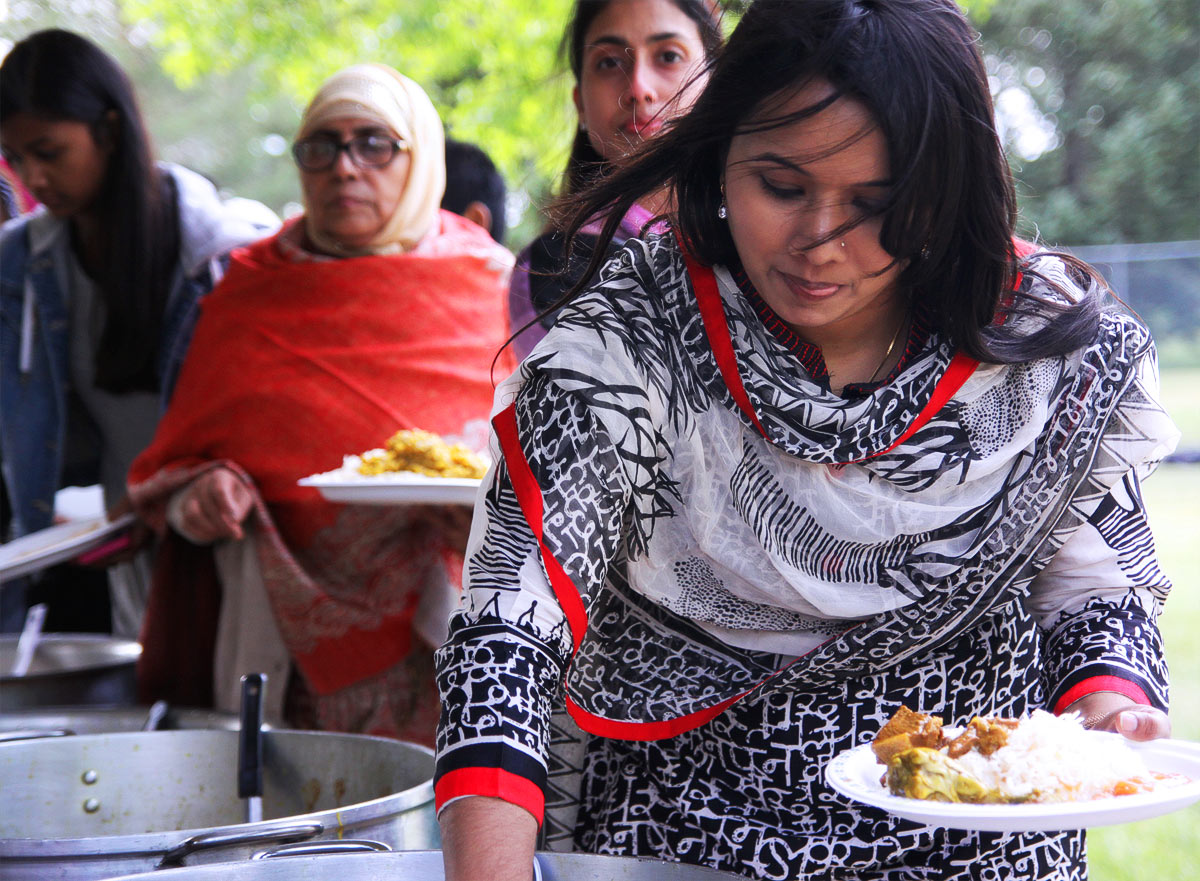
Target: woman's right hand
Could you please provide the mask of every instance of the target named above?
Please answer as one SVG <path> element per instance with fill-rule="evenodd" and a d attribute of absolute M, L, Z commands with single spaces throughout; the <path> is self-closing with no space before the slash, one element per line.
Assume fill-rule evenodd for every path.
<path fill-rule="evenodd" d="M 196 542 L 209 543 L 224 539 L 241 540 L 244 536 L 243 523 L 252 508 L 254 499 L 252 491 L 234 471 L 224 467 L 216 467 L 204 473 L 188 486 L 178 509 L 180 531 Z"/>

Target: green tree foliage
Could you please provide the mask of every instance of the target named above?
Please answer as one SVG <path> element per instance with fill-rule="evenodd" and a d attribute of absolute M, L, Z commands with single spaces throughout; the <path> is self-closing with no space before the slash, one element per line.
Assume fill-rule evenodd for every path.
<path fill-rule="evenodd" d="M 453 136 L 482 145 L 499 165 L 512 187 L 540 192 L 561 166 L 572 129 L 568 78 L 559 74 L 555 55 L 570 0 L 405 0 L 399 3 L 253 0 L 121 0 L 124 15 L 148 29 L 154 44 L 162 51 L 162 66 L 184 87 L 210 75 L 252 71 L 257 75 L 244 86 L 259 103 L 284 94 L 301 106 L 327 76 L 348 65 L 370 60 L 389 64 L 419 82 L 428 91 Z"/>
<path fill-rule="evenodd" d="M 1012 88 L 1029 94 L 1053 138 L 1050 149 L 1035 158 L 1022 159 L 1017 143 L 1010 144 L 1010 157 L 1017 177 L 1023 230 L 1051 243 L 1069 246 L 1196 241 L 1200 232 L 1200 0 L 1008 0 L 981 27 L 997 92 Z M 1160 343 L 1165 364 L 1194 365 L 1200 357 L 1200 261 L 1195 256 L 1148 260 L 1154 249 L 1133 248 L 1133 261 L 1106 261 L 1102 247 L 1089 254 L 1124 299 L 1144 317 Z"/>
<path fill-rule="evenodd" d="M 1055 132 L 1057 145 L 1035 159 L 1024 161 L 1010 150 L 1019 182 L 1023 215 L 1048 240 L 1076 245 L 1200 239 L 1200 2 L 1192 0 L 1010 0 L 997 7 L 981 28 L 998 88 L 1024 88 Z"/>
<path fill-rule="evenodd" d="M 280 149 L 290 141 L 301 108 L 324 77 L 349 64 L 365 61 L 387 62 L 419 82 L 428 90 L 453 136 L 480 144 L 499 165 L 518 204 L 542 205 L 557 184 L 575 125 L 570 76 L 557 52 L 572 0 L 403 0 L 397 3 L 251 0 L 12 0 L 10 20 L 0 23 L 0 35 L 12 41 L 39 27 L 59 25 L 83 32 L 113 52 L 132 74 L 162 155 L 205 172 L 238 194 L 259 198 L 278 210 L 297 198 L 294 171 Z M 537 211 L 527 211 L 509 239 L 517 246 L 538 227 Z M 730 27 L 748 0 L 722 0 Z M 995 0 L 971 0 L 962 5 L 978 15 Z"/>

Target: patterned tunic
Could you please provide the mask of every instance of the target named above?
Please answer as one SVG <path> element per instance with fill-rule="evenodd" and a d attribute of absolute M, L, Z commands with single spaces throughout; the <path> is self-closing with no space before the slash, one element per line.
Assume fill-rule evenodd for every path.
<path fill-rule="evenodd" d="M 816 383 L 726 271 L 689 266 L 669 236 L 630 241 L 592 292 L 561 314 L 556 327 L 497 395 L 496 466 L 477 512 L 467 567 L 468 588 L 437 661 L 443 705 L 436 782 L 439 806 L 466 795 L 496 795 L 543 817 L 547 845 L 705 864 L 757 878 L 1083 878 L 1086 872 L 1081 833 L 998 835 L 926 828 L 850 802 L 824 785 L 823 768 L 839 751 L 867 742 L 901 702 L 963 724 L 974 714 L 1019 714 L 1040 706 L 1060 709 L 1091 690 L 1116 690 L 1165 709 L 1167 681 L 1155 618 L 1169 585 L 1157 568 L 1138 488 L 1139 477 L 1171 449 L 1175 430 L 1154 400 L 1153 349 L 1142 327 L 1124 316 L 1106 315 L 1097 343 L 1072 356 L 1007 367 L 982 367 L 956 355 L 934 335 L 887 385 L 853 401 L 836 397 Z"/>

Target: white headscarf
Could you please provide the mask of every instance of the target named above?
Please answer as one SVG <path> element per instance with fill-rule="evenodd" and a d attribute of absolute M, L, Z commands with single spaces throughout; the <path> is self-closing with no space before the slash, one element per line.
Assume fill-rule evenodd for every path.
<path fill-rule="evenodd" d="M 362 64 L 349 67 L 329 77 L 320 88 L 308 106 L 301 120 L 297 139 L 302 139 L 332 119 L 352 117 L 376 121 L 391 131 L 409 154 L 411 160 L 404 192 L 394 212 L 378 235 L 362 248 L 351 251 L 316 230 L 310 215 L 306 220 L 306 231 L 310 240 L 324 252 L 349 256 L 403 252 L 415 246 L 435 224 L 445 187 L 444 133 L 439 115 L 423 89 L 412 80 L 384 64 Z"/>

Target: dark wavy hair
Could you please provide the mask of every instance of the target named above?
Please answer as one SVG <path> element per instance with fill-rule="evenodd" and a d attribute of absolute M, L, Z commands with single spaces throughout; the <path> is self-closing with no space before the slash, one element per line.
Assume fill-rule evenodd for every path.
<path fill-rule="evenodd" d="M 106 320 L 96 356 L 96 385 L 111 392 L 159 389 L 156 364 L 166 303 L 179 251 L 179 226 L 172 183 L 154 164 L 149 141 L 131 82 L 115 60 L 86 38 L 65 30 L 51 29 L 34 33 L 16 44 L 0 66 L 0 126 L 20 113 L 53 121 L 71 121 L 87 123 L 97 144 L 110 143 L 114 146 L 95 207 L 99 217 L 99 252 L 105 256 L 96 280 L 105 308 Z"/>
<path fill-rule="evenodd" d="M 987 362 L 1008 363 L 1071 351 L 1092 340 L 1099 324 L 1101 280 L 1085 263 L 1063 256 L 1069 272 L 1090 294 L 1078 303 L 1012 291 L 1020 270 L 1038 277 L 1014 252 L 1016 203 L 1013 180 L 994 123 L 992 100 L 976 35 L 953 0 L 758 0 L 748 9 L 712 69 L 708 84 L 689 112 L 626 161 L 552 209 L 557 224 L 567 231 L 568 250 L 580 228 L 598 213 L 608 217 L 583 279 L 593 278 L 622 216 L 641 195 L 666 187 L 673 198 L 672 222 L 696 258 L 711 265 L 738 261 L 727 224 L 717 216 L 721 182 L 731 140 L 735 135 L 778 128 L 812 116 L 842 96 L 865 105 L 886 141 L 893 180 L 888 200 L 875 212 L 882 217 L 881 245 L 897 261 L 906 261 L 897 281 L 902 292 L 927 308 L 936 329 L 969 355 Z M 834 87 L 830 98 L 788 115 L 778 110 L 800 87 L 822 79 Z M 1040 330 L 1022 333 L 997 317 L 1038 316 Z M 832 239 L 867 218 L 859 215 L 828 234 Z M 587 284 L 584 280 L 562 298 L 564 304 Z"/>
<path fill-rule="evenodd" d="M 576 0 L 559 48 L 559 55 L 565 56 L 576 85 L 581 81 L 587 31 L 596 18 L 613 0 Z M 577 127 L 563 178 L 561 195 L 566 196 L 576 193 L 606 170 L 609 163 L 591 144 L 586 131 Z M 707 62 L 712 62 L 724 42 L 720 21 L 720 7 L 716 0 L 671 0 L 697 27 Z"/>
<path fill-rule="evenodd" d="M 483 149 L 474 144 L 447 138 L 445 142 L 446 176 L 446 187 L 441 203 L 442 208 L 461 215 L 471 203 L 477 201 L 486 205 L 491 215 L 490 234 L 495 241 L 502 244 L 506 229 L 505 204 L 507 189 L 503 178 L 491 159 Z"/>

